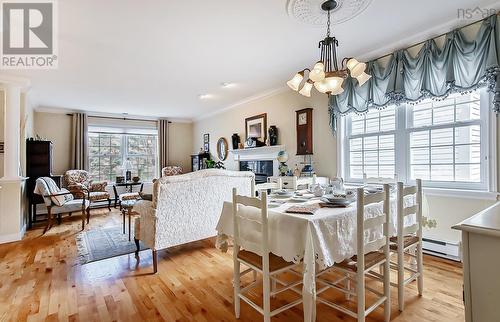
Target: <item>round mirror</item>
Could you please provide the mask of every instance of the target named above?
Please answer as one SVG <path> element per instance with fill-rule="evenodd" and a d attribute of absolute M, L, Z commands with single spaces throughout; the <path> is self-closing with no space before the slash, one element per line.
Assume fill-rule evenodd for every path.
<path fill-rule="evenodd" d="M 221 161 L 225 161 L 227 157 L 228 153 L 228 143 L 226 139 L 224 138 L 220 138 L 217 143 L 217 151 L 218 157 Z"/>

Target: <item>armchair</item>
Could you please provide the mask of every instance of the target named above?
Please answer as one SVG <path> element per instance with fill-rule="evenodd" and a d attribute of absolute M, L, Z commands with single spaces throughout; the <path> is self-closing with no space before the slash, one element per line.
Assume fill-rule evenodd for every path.
<path fill-rule="evenodd" d="M 54 214 L 59 216 L 64 213 L 72 213 L 81 210 L 82 222 L 82 231 L 85 226 L 85 211 L 87 214 L 87 224 L 89 220 L 89 209 L 90 201 L 85 199 L 86 194 L 83 194 L 83 199 L 74 199 L 72 193 L 65 189 L 59 189 L 54 180 L 49 177 L 41 177 L 36 180 L 36 183 L 34 193 L 42 196 L 47 209 L 47 223 L 43 233 L 45 233 L 52 225 L 52 221 Z"/>
<path fill-rule="evenodd" d="M 84 170 L 67 170 L 63 177 L 63 186 L 71 192 L 76 199 L 80 199 L 84 198 L 91 202 L 103 201 L 108 200 L 108 208 L 111 212 L 111 201 L 109 192 L 106 191 L 107 182 L 101 181 L 93 181 L 89 179 L 89 173 Z"/>
<path fill-rule="evenodd" d="M 183 170 L 182 167 L 178 166 L 167 166 L 162 169 L 161 174 L 162 178 L 164 176 L 168 176 L 179 175 L 183 174 Z"/>

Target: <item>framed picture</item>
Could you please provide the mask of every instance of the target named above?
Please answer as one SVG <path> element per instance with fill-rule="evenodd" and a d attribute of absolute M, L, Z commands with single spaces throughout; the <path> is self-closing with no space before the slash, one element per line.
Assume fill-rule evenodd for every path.
<path fill-rule="evenodd" d="M 209 143 L 209 134 L 207 133 L 206 134 L 205 133 L 203 137 L 204 139 L 204 144 Z"/>
<path fill-rule="evenodd" d="M 209 152 L 209 143 L 204 143 L 204 152 Z"/>
<path fill-rule="evenodd" d="M 257 138 L 260 142 L 265 142 L 267 137 L 267 112 L 262 114 L 251 117 L 245 119 L 245 140 L 251 137 Z"/>
<path fill-rule="evenodd" d="M 4 151 L 4 142 L 0 141 L 0 153 L 2 153 L 3 155 Z"/>

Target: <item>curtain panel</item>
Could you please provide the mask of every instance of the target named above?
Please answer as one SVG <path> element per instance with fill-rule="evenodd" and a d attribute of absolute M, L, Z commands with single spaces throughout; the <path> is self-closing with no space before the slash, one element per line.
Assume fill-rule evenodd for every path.
<path fill-rule="evenodd" d="M 158 122 L 158 131 L 159 153 L 159 158 L 160 172 L 164 167 L 168 166 L 168 131 L 169 121 L 165 119 L 160 119 Z"/>
<path fill-rule="evenodd" d="M 88 170 L 88 119 L 87 114 L 83 113 L 73 113 L 72 116 L 72 131 L 71 158 L 71 164 L 73 169 L 84 170 Z"/>
<path fill-rule="evenodd" d="M 462 30 L 458 29 L 446 34 L 444 44 L 440 49 L 434 39 L 427 40 L 416 55 L 412 56 L 407 49 L 397 51 L 391 54 L 387 64 L 384 68 L 379 60 L 367 62 L 367 72 L 373 77 L 362 86 L 358 86 L 357 80 L 349 77 L 344 81 L 344 93 L 329 98 L 330 123 L 334 133 L 339 116 L 354 112 L 359 114 L 366 113 L 369 109 L 376 108 L 380 109 L 392 105 L 399 105 L 405 103 L 415 104 L 427 98 L 442 99 L 452 93 L 469 91 L 485 86 L 494 94 L 492 106 L 496 113 L 500 112 L 500 81 L 499 77 L 500 65 L 500 33 L 497 16 L 493 15 L 482 21 L 478 32 L 474 40 L 468 42 Z"/>

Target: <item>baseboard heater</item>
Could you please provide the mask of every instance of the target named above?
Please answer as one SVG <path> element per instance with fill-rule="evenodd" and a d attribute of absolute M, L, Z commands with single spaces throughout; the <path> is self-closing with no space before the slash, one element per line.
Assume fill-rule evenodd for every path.
<path fill-rule="evenodd" d="M 433 239 L 423 238 L 423 245 L 422 245 L 424 253 L 456 261 L 461 261 L 461 253 L 460 242 L 454 242 L 442 241 Z"/>

